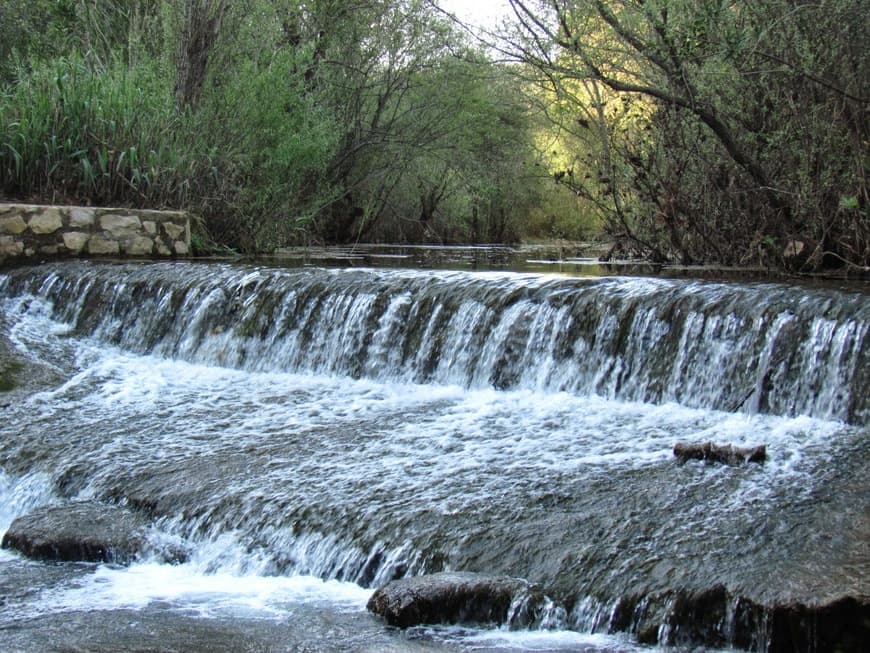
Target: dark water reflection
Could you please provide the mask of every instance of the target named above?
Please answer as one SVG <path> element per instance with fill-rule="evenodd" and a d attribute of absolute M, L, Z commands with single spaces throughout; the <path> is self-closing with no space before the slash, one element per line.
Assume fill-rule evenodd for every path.
<path fill-rule="evenodd" d="M 553 244 L 454 246 L 361 244 L 346 246 L 284 248 L 257 262 L 282 266 L 405 268 L 480 271 L 508 271 L 533 274 L 555 274 L 574 277 L 643 276 L 677 279 L 701 279 L 742 283 L 765 282 L 778 282 L 811 287 L 870 293 L 870 275 L 847 270 L 813 274 L 789 274 L 761 267 L 728 267 L 712 265 L 694 265 L 658 264 L 635 260 L 605 259 L 608 248 L 600 244 L 574 243 L 565 245 Z"/>

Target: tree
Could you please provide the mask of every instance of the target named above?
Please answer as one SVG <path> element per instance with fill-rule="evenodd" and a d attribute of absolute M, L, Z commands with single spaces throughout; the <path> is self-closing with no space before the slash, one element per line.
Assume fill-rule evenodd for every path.
<path fill-rule="evenodd" d="M 417 80 L 411 92 L 412 102 L 420 107 L 429 136 L 424 145 L 410 150 L 406 168 L 389 207 L 390 228 L 386 237 L 402 240 L 445 242 L 511 242 L 519 239 L 525 220 L 538 201 L 538 180 L 534 172 L 533 128 L 529 106 L 510 71 L 489 61 L 479 53 L 469 51 L 462 57 L 448 56 L 437 62 Z"/>
<path fill-rule="evenodd" d="M 533 161 L 528 106 L 506 73 L 473 48 L 426 0 L 163 0 L 72 0 L 36 3 L 33 8 L 64 37 L 52 47 L 37 40 L 15 42 L 26 63 L 0 101 L 0 169 L 3 195 L 27 200 L 186 208 L 200 214 L 212 239 L 246 251 L 262 251 L 301 241 L 349 242 L 361 239 L 449 241 L 514 240 L 521 234 L 521 221 L 535 203 L 539 179 L 528 173 Z M 15 23 L 29 20 L 22 8 Z M 70 12 L 54 15 L 63 4 Z"/>
<path fill-rule="evenodd" d="M 653 255 L 691 262 L 761 263 L 815 267 L 834 261 L 865 267 L 868 263 L 867 160 L 868 65 L 855 45 L 866 41 L 868 18 L 859 1 L 799 3 L 784 0 L 766 3 L 672 0 L 598 0 L 591 2 L 510 0 L 517 19 L 517 29 L 504 48 L 559 87 L 569 80 L 598 83 L 620 98 L 646 97 L 653 109 L 640 126 L 649 136 L 627 138 L 612 128 L 598 166 L 618 173 L 609 175 L 608 193 L 612 202 L 611 232 Z M 620 179 L 628 182 L 628 193 L 619 194 L 612 183 Z M 801 257 L 789 256 L 799 245 L 806 253 Z"/>
<path fill-rule="evenodd" d="M 498 138 L 505 110 L 496 110 L 495 103 L 487 105 L 481 99 L 492 90 L 500 100 L 508 97 L 487 80 L 493 79 L 490 63 L 476 55 L 447 21 L 424 0 L 335 2 L 325 0 L 304 2 L 282 22 L 286 41 L 309 56 L 304 73 L 306 93 L 317 105 L 329 111 L 341 128 L 324 184 L 334 190 L 333 198 L 315 215 L 313 233 L 326 242 L 352 242 L 362 240 L 448 240 L 470 236 L 462 221 L 471 219 L 470 202 L 463 203 L 458 196 L 472 192 L 467 176 L 472 149 L 481 147 L 474 140 L 487 128 Z M 510 211 L 499 212 L 504 223 Z M 490 166 L 492 179 L 499 166 Z M 518 108 L 513 100 L 504 107 Z M 488 176 L 480 173 L 474 183 Z"/>
<path fill-rule="evenodd" d="M 219 38 L 223 22 L 230 6 L 229 0 L 184 0 L 183 9 L 182 26 L 176 70 L 175 93 L 177 106 L 181 109 L 190 108 L 194 110 L 198 107 L 209 69 L 209 62 Z"/>

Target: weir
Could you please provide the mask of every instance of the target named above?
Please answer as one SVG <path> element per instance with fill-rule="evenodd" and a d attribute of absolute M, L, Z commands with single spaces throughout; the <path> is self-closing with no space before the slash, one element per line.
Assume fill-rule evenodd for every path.
<path fill-rule="evenodd" d="M 635 641 L 768 650 L 790 645 L 808 651 L 834 641 L 847 649 L 866 632 L 868 585 L 868 400 L 870 304 L 863 293 L 786 286 L 637 278 L 580 279 L 506 273 L 268 267 L 186 263 L 128 264 L 69 262 L 6 270 L 0 277 L 4 330 L 19 359 L 52 372 L 39 390 L 7 395 L 0 453 L 0 489 L 9 507 L 0 528 L 39 505 L 89 500 L 122 505 L 151 523 L 144 560 L 171 569 L 166 550 L 194 574 L 254 579 L 314 577 L 374 589 L 398 578 L 447 570 L 505 575 L 526 579 L 547 594 L 549 608 L 520 626 L 545 632 L 630 633 Z M 711 441 L 738 447 L 767 446 L 765 464 L 731 467 L 673 460 L 674 443 Z M 22 598 L 18 619 L 36 619 Z M 126 607 L 114 594 L 105 599 L 112 610 Z M 450 651 L 450 636 L 434 638 Z"/>
<path fill-rule="evenodd" d="M 303 372 L 416 383 L 454 384 L 469 388 L 525 389 L 715 409 L 830 418 L 865 424 L 870 416 L 867 335 L 870 307 L 864 295 L 777 286 L 675 281 L 647 278 L 573 279 L 505 274 L 308 269 L 291 271 L 211 265 L 97 266 L 78 264 L 9 273 L 4 284 L 6 294 L 33 294 L 51 301 L 56 319 L 73 325 L 74 331 L 132 351 L 254 371 Z"/>

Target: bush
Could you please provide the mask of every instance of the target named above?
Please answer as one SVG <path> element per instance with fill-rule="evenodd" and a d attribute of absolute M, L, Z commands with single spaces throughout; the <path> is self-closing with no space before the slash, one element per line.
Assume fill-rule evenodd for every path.
<path fill-rule="evenodd" d="M 222 206 L 209 206 L 214 235 L 223 242 L 235 240 L 245 249 L 260 251 L 302 238 L 304 230 L 318 208 L 331 197 L 331 190 L 325 176 L 340 133 L 328 113 L 315 105 L 305 92 L 299 70 L 299 64 L 291 52 L 277 52 L 266 66 L 245 65 L 227 83 L 220 94 L 214 93 L 205 102 L 197 117 L 199 142 L 211 141 L 213 149 L 221 154 L 215 163 L 224 182 Z"/>
<path fill-rule="evenodd" d="M 311 105 L 292 78 L 294 63 L 290 55 L 277 55 L 271 64 L 256 71 L 244 68 L 220 89 L 213 89 L 198 112 L 176 109 L 171 78 L 153 60 L 130 65 L 115 57 L 105 68 L 75 56 L 56 59 L 24 72 L 0 97 L 0 196 L 24 201 L 140 207 L 189 209 L 205 217 L 205 229 L 219 242 L 248 250 L 263 250 L 293 240 L 330 190 L 322 179 L 337 133 L 328 116 Z"/>

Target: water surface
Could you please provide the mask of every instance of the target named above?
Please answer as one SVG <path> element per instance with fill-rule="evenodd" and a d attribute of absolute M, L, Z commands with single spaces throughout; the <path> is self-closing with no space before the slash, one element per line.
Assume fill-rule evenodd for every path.
<path fill-rule="evenodd" d="M 35 506 L 90 499 L 126 504 L 152 519 L 149 553 L 127 569 L 106 565 L 48 565 L 0 552 L 0 642 L 6 650 L 124 650 L 153 649 L 284 651 L 636 650 L 630 634 L 612 633 L 624 598 L 715 587 L 762 603 L 786 600 L 826 602 L 844 595 L 867 596 L 867 356 L 868 303 L 864 294 L 831 290 L 648 278 L 573 279 L 529 273 L 261 267 L 244 265 L 66 263 L 9 271 L 0 278 L 4 332 L 20 358 L 51 371 L 37 391 L 5 394 L 0 435 L 0 530 Z M 389 629 L 363 609 L 372 590 L 394 578 L 442 570 L 510 574 L 542 585 L 554 606 L 531 630 L 464 628 Z M 769 458 L 763 466 L 729 467 L 674 463 L 673 444 L 709 440 L 743 446 L 766 444 Z M 188 551 L 189 561 L 172 566 L 159 557 L 169 546 Z"/>

